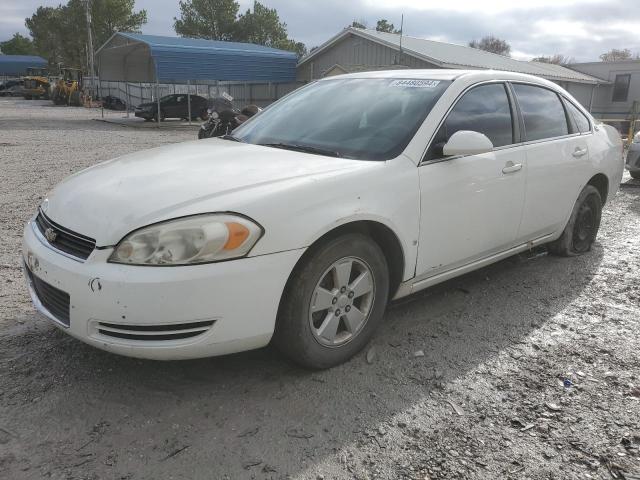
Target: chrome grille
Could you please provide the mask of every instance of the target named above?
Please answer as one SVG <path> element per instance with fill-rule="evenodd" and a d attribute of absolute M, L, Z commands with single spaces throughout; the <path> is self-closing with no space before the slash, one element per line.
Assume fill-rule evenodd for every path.
<path fill-rule="evenodd" d="M 214 320 L 203 321 L 177 324 L 153 325 L 139 325 L 119 324 L 99 322 L 96 327 L 99 334 L 120 339 L 139 341 L 161 341 L 182 340 L 196 337 L 203 334 L 209 330 L 215 322 Z"/>
<path fill-rule="evenodd" d="M 63 227 L 50 220 L 41 210 L 35 220 L 37 228 L 49 244 L 55 248 L 70 255 L 83 260 L 87 259 L 95 247 L 96 240 L 74 232 Z"/>
<path fill-rule="evenodd" d="M 61 323 L 68 327 L 70 323 L 70 296 L 65 292 L 55 287 L 40 279 L 36 276 L 27 268 L 26 270 L 30 281 L 31 286 L 41 304 L 45 308 Z"/>

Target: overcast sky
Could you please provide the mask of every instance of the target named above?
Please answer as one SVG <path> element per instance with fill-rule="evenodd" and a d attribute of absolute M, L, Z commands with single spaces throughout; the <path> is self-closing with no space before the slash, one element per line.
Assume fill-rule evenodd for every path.
<path fill-rule="evenodd" d="M 640 10 L 627 0 L 530 0 L 523 2 L 516 0 L 457 0 L 453 1 L 411 0 L 386 0 L 382 2 L 375 0 L 263 0 L 266 5 L 277 8 L 281 18 L 287 23 L 290 36 L 305 43 L 309 48 L 321 44 L 356 19 L 374 27 L 377 19 L 385 18 L 399 27 L 402 12 L 405 16 L 404 34 L 465 45 L 469 40 L 491 34 L 507 40 L 512 45 L 512 57 L 523 59 L 558 53 L 583 61 L 597 60 L 600 54 L 612 48 L 629 48 L 635 53 L 640 52 Z M 65 0 L 0 0 L 0 40 L 8 38 L 15 32 L 26 34 L 24 19 L 32 14 L 39 5 L 55 6 Z M 149 22 L 142 28 L 144 34 L 175 35 L 172 26 L 174 17 L 178 15 L 178 0 L 136 0 L 136 8 L 146 8 Z M 252 0 L 240 0 L 242 10 L 253 4 Z"/>

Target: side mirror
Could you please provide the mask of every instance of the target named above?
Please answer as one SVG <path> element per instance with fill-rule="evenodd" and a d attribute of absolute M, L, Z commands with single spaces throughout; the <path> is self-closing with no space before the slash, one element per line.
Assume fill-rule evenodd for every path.
<path fill-rule="evenodd" d="M 462 130 L 453 134 L 443 148 L 443 154 L 446 156 L 473 155 L 491 152 L 494 148 L 490 139 L 483 134 L 475 131 Z"/>

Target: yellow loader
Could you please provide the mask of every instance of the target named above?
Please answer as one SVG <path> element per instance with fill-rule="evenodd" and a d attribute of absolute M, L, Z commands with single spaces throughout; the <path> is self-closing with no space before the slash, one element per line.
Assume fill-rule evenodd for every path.
<path fill-rule="evenodd" d="M 23 97 L 28 100 L 41 98 L 46 99 L 50 99 L 50 89 L 51 85 L 48 77 L 48 73 L 46 69 L 38 68 L 27 68 L 27 76 L 24 77 L 24 84 Z"/>
<path fill-rule="evenodd" d="M 83 102 L 82 95 L 82 72 L 80 69 L 66 68 L 61 68 L 61 73 L 60 77 L 56 82 L 54 86 L 51 98 L 56 105 L 82 106 Z"/>

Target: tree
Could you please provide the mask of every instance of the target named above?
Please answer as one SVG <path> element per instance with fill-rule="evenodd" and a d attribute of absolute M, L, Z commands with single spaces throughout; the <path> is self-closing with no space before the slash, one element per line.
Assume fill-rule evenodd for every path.
<path fill-rule="evenodd" d="M 253 10 L 249 9 L 244 14 L 238 15 L 239 5 L 235 0 L 184 0 L 180 2 L 181 18 L 175 19 L 174 28 L 179 35 L 216 40 L 226 40 L 253 43 L 295 52 L 300 56 L 306 55 L 307 50 L 305 45 L 288 37 L 286 23 L 281 21 L 276 9 L 269 8 L 257 1 L 254 2 Z"/>
<path fill-rule="evenodd" d="M 511 46 L 504 40 L 498 38 L 492 35 L 483 37 L 479 40 L 473 40 L 468 44 L 470 47 L 505 56 L 510 56 Z"/>
<path fill-rule="evenodd" d="M 606 62 L 612 62 L 622 60 L 629 60 L 633 58 L 631 50 L 627 49 L 628 48 L 622 49 L 615 49 L 615 48 L 601 55 L 600 56 L 601 61 Z M 637 54 L 635 58 L 638 58 Z"/>
<path fill-rule="evenodd" d="M 36 55 L 37 53 L 34 45 L 30 38 L 23 36 L 16 32 L 11 39 L 0 43 L 0 51 L 5 54 L 10 55 Z"/>
<path fill-rule="evenodd" d="M 39 7 L 33 15 L 25 21 L 27 27 L 33 40 L 34 47 L 42 56 L 48 59 L 50 65 L 54 65 L 63 62 L 63 40 L 65 28 L 62 12 L 63 6 L 55 7 Z"/>
<path fill-rule="evenodd" d="M 572 57 L 565 56 L 561 54 L 555 54 L 552 56 L 542 56 L 534 58 L 531 61 L 535 62 L 552 64 L 563 65 L 567 65 L 573 63 L 575 63 L 575 59 Z"/>
<path fill-rule="evenodd" d="M 180 19 L 174 18 L 174 29 L 178 35 L 195 38 L 201 38 L 213 40 L 233 40 L 236 32 L 236 21 L 239 10 L 239 4 L 234 0 L 181 0 L 179 4 L 180 10 Z"/>
<path fill-rule="evenodd" d="M 134 13 L 135 0 L 92 0 L 91 5 L 92 29 L 94 37 L 95 47 L 98 48 L 104 44 L 116 31 L 123 32 L 139 32 L 142 25 L 147 24 L 147 13 L 145 9 Z M 76 11 L 85 11 L 84 0 L 73 0 L 68 3 L 73 3 Z"/>
<path fill-rule="evenodd" d="M 236 29 L 235 40 L 245 42 L 263 45 L 284 50 L 294 51 L 300 56 L 306 55 L 306 46 L 302 43 L 288 38 L 286 23 L 281 21 L 276 9 L 269 8 L 255 0 L 253 10 L 248 10 L 239 16 L 236 22 Z"/>
<path fill-rule="evenodd" d="M 86 0 L 69 0 L 67 4 L 56 7 L 39 7 L 35 13 L 25 21 L 37 51 L 48 59 L 50 65 L 63 64 L 70 67 L 82 67 L 86 70 L 87 49 Z M 109 37 L 117 31 L 132 32 L 138 32 L 141 26 L 146 23 L 147 15 L 145 10 L 134 12 L 134 0 L 92 0 L 91 5 L 92 30 L 95 50 L 107 41 Z"/>
<path fill-rule="evenodd" d="M 394 24 L 389 23 L 386 19 L 379 19 L 376 26 L 376 31 L 381 32 L 388 33 L 392 33 L 399 34 L 401 30 L 396 30 Z"/>
<path fill-rule="evenodd" d="M 367 26 L 365 21 L 363 20 L 358 20 L 360 21 L 354 20 L 351 25 L 351 27 L 361 29 L 367 29 Z"/>

